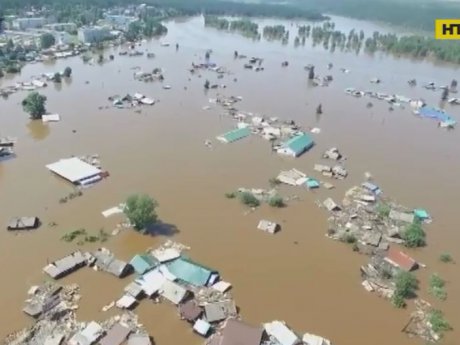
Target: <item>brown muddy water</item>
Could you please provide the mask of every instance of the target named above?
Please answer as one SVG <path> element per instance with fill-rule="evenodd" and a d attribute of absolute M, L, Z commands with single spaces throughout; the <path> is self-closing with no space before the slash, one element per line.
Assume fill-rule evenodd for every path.
<path fill-rule="evenodd" d="M 325 238 L 327 213 L 315 207 L 315 201 L 331 196 L 340 201 L 345 190 L 362 180 L 364 171 L 370 171 L 387 195 L 410 207 L 425 207 L 435 219 L 428 229 L 428 247 L 409 252 L 428 267 L 417 272 L 422 284 L 420 294 L 440 307 L 455 328 L 460 323 L 460 277 L 457 265 L 440 264 L 437 257 L 446 250 L 460 261 L 457 209 L 459 204 L 460 148 L 459 131 L 441 131 L 433 121 L 416 118 L 408 109 L 389 112 L 387 104 L 375 100 L 373 109 L 366 109 L 367 99 L 356 99 L 343 93 L 345 87 L 354 87 L 424 98 L 434 106 L 438 105 L 441 93 L 407 86 L 407 79 L 447 84 L 459 74 L 453 67 L 390 57 L 325 52 L 322 48 L 284 46 L 275 42 L 254 42 L 240 36 L 203 28 L 201 17 L 181 22 L 169 23 L 169 35 L 161 40 L 171 42 L 171 47 L 160 47 L 160 41 L 147 42 L 142 48 L 156 53 L 156 59 L 120 57 L 116 54 L 115 61 L 101 65 L 85 65 L 78 57 L 51 65 L 28 65 L 16 79 L 1 81 L 5 85 L 45 72 L 61 70 L 68 65 L 73 69 L 72 81 L 57 89 L 52 85 L 42 91 L 48 98 L 47 110 L 61 114 L 62 122 L 45 125 L 30 122 L 20 105 L 25 93 L 18 93 L 0 102 L 0 134 L 18 137 L 17 158 L 0 163 L 0 223 L 5 224 L 10 217 L 18 215 L 38 215 L 45 225 L 35 232 L 16 234 L 0 231 L 0 257 L 2 277 L 0 300 L 0 337 L 31 323 L 20 311 L 29 286 L 45 280 L 41 270 L 48 260 L 56 259 L 77 248 L 76 244 L 63 243 L 59 238 L 67 231 L 82 227 L 96 231 L 102 227 L 110 232 L 121 218 L 103 219 L 101 212 L 137 192 L 149 193 L 160 202 L 159 217 L 174 230 L 157 237 L 146 237 L 127 230 L 105 243 L 122 259 L 128 260 L 135 254 L 171 238 L 191 246 L 191 257 L 219 270 L 224 278 L 234 284 L 233 292 L 244 319 L 255 324 L 276 319 L 284 320 L 297 331 L 317 333 L 329 338 L 336 344 L 412 345 L 422 343 L 399 332 L 408 320 L 410 310 L 396 310 L 386 301 L 366 292 L 360 284 L 359 266 L 367 259 L 352 252 L 349 247 Z M 220 109 L 202 110 L 216 91 L 203 92 L 204 79 L 227 84 L 223 94 L 243 96 L 239 109 L 295 121 L 304 126 L 319 126 L 323 131 L 315 136 L 316 146 L 308 153 L 296 160 L 282 158 L 270 151 L 269 144 L 259 137 L 252 137 L 230 145 L 219 144 L 212 138 L 234 126 L 233 120 L 220 116 Z M 283 189 L 284 196 L 295 194 L 301 198 L 280 211 L 263 206 L 250 215 L 236 200 L 226 200 L 224 193 L 240 187 L 268 188 L 268 180 L 282 169 L 297 168 L 310 173 L 324 150 L 337 145 L 348 157 L 349 179 L 337 183 L 335 191 Z M 59 204 L 57 200 L 71 191 L 71 187 L 48 172 L 45 165 L 69 155 L 100 153 L 103 166 L 112 174 L 109 178 L 84 192 L 83 196 L 66 204 Z M 78 316 L 83 320 L 107 318 L 100 308 L 118 297 L 131 278 L 121 280 L 83 268 L 63 281 L 79 283 L 83 293 Z M 193 334 L 189 326 L 179 320 L 173 307 L 144 301 L 136 311 L 158 344 L 202 344 L 202 339 Z M 109 104 L 107 96 L 138 92 L 160 99 L 154 107 L 144 107 L 139 115 L 132 110 L 98 109 Z M 235 73 L 218 81 L 214 72 L 204 72 L 201 79 L 186 72 L 192 61 L 199 62 L 208 48 L 213 48 L 212 60 Z M 314 63 L 319 74 L 326 75 L 327 62 L 332 62 L 334 81 L 329 88 L 314 88 L 308 85 L 303 65 Z M 436 271 L 447 280 L 448 301 L 439 304 L 426 294 L 428 275 Z M 133 81 L 134 66 L 140 66 L 145 70 L 162 67 L 171 90 L 163 90 L 160 84 Z M 232 59 L 234 49 L 245 55 L 264 57 L 265 72 L 243 70 L 244 61 Z M 283 230 L 274 237 L 256 230 L 257 221 L 263 217 L 282 223 Z M 373 31 L 376 25 L 337 18 L 337 25 Z M 458 344 L 459 333 L 455 330 L 443 340 L 446 345 Z M 319 118 L 314 114 L 317 104 L 322 102 L 324 114 Z M 368 84 L 374 75 L 384 80 L 381 85 Z M 458 119 L 458 110 L 448 105 L 446 109 Z M 206 138 L 215 141 L 211 151 L 204 144 Z M 280 68 L 282 60 L 290 60 L 289 68 Z M 340 73 L 339 67 L 350 68 L 350 74 Z M 53 220 L 59 225 L 51 228 L 46 225 Z M 179 42 L 180 50 L 175 52 L 174 43 Z"/>

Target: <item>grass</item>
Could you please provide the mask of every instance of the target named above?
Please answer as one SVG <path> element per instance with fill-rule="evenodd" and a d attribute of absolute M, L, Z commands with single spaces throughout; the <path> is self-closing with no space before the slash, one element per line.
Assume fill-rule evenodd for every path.
<path fill-rule="evenodd" d="M 445 286 L 445 281 L 440 277 L 436 274 L 432 274 L 430 277 L 429 282 L 429 293 L 435 297 L 443 301 L 447 299 L 447 293 L 444 288 Z"/>
<path fill-rule="evenodd" d="M 450 325 L 445 319 L 443 314 L 442 311 L 438 310 L 432 310 L 428 316 L 428 320 L 431 325 L 432 329 L 435 333 L 441 334 L 452 329 Z"/>
<path fill-rule="evenodd" d="M 453 262 L 453 259 L 450 253 L 442 253 L 439 258 L 441 262 L 445 263 L 449 263 Z"/>
<path fill-rule="evenodd" d="M 281 208 L 285 206 L 285 204 L 283 198 L 278 195 L 274 195 L 269 199 L 268 204 L 272 207 Z"/>
<path fill-rule="evenodd" d="M 109 234 L 105 232 L 103 228 L 99 229 L 98 233 L 96 235 L 87 233 L 86 229 L 82 228 L 70 232 L 61 237 L 61 240 L 68 242 L 72 242 L 77 239 L 77 245 L 82 245 L 86 243 L 105 242 L 108 240 Z"/>
<path fill-rule="evenodd" d="M 260 202 L 252 193 L 248 192 L 242 192 L 240 195 L 240 199 L 243 204 L 247 206 L 254 207 L 258 207 L 260 204 Z"/>

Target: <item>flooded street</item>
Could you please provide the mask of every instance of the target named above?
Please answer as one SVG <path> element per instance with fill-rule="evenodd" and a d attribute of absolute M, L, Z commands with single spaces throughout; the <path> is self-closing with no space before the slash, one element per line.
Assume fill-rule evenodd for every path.
<path fill-rule="evenodd" d="M 28 288 L 47 279 L 41 270 L 45 265 L 79 247 L 59 240 L 67 232 L 81 227 L 94 232 L 102 228 L 110 233 L 121 219 L 118 215 L 106 220 L 100 212 L 125 200 L 128 195 L 140 192 L 150 194 L 159 202 L 159 216 L 170 231 L 156 237 L 143 236 L 132 231 L 125 231 L 104 243 L 121 259 L 129 261 L 133 255 L 171 238 L 191 247 L 190 255 L 199 262 L 219 270 L 224 279 L 234 284 L 232 292 L 245 320 L 255 324 L 279 318 L 301 333 L 307 331 L 325 336 L 335 344 L 411 345 L 423 343 L 400 332 L 409 319 L 410 310 L 397 310 L 387 301 L 365 291 L 361 285 L 359 268 L 368 258 L 354 253 L 349 247 L 326 238 L 328 212 L 317 207 L 315 201 L 333 197 L 340 201 L 347 189 L 363 181 L 364 172 L 370 171 L 385 194 L 408 206 L 426 208 L 435 220 L 427 227 L 428 247 L 407 252 L 428 267 L 415 273 L 421 282 L 420 295 L 441 308 L 455 330 L 446 334 L 444 345 L 457 345 L 460 334 L 456 329 L 460 323 L 460 282 L 459 266 L 439 263 L 439 254 L 450 251 L 455 260 L 460 260 L 457 206 L 460 202 L 460 135 L 458 130 L 448 131 L 438 128 L 436 122 L 415 117 L 408 108 L 389 111 L 388 103 L 374 100 L 372 109 L 365 108 L 370 99 L 349 97 L 342 91 L 347 87 L 392 93 L 426 100 L 428 105 L 439 106 L 441 93 L 420 87 L 425 81 L 447 86 L 452 79 L 460 79 L 455 67 L 386 56 L 325 51 L 321 46 L 312 48 L 309 39 L 304 47 L 284 46 L 280 42 L 253 41 L 235 34 L 204 28 L 202 18 L 168 23 L 168 36 L 144 44 L 140 49 L 156 53 L 156 58 L 118 56 L 119 48 L 114 49 L 115 60 L 101 65 L 84 64 L 80 57 L 43 64 L 27 65 L 15 80 L 2 79 L 0 87 L 43 73 L 63 70 L 67 65 L 73 69 L 72 81 L 59 87 L 51 85 L 39 92 L 48 97 L 47 110 L 62 115 L 58 123 L 31 122 L 20 106 L 26 92 L 19 92 L 0 102 L 0 135 L 17 137 L 16 158 L 0 163 L 0 224 L 6 224 L 11 216 L 37 215 L 44 224 L 38 231 L 17 234 L 0 231 L 0 256 L 3 280 L 0 301 L 0 338 L 30 322 L 21 310 Z M 287 159 L 271 152 L 269 143 L 256 135 L 226 146 L 213 139 L 236 125 L 233 119 L 221 116 L 222 110 L 207 101 L 218 93 L 243 97 L 238 109 L 296 121 L 301 126 L 321 127 L 321 133 L 314 136 L 316 147 L 296 160 Z M 223 196 L 239 187 L 268 188 L 268 180 L 284 169 L 296 168 L 309 173 L 324 151 L 335 145 L 349 158 L 345 165 L 351 174 L 346 180 L 334 182 L 336 189 L 312 191 L 282 187 L 283 195 L 298 195 L 301 200 L 291 202 L 286 209 L 273 209 L 265 205 L 248 215 L 244 206 Z M 72 187 L 49 172 L 44 166 L 69 155 L 100 154 L 103 168 L 110 172 L 110 177 L 84 192 L 83 196 L 64 204 L 58 200 L 72 191 Z M 132 277 L 121 280 L 83 268 L 62 281 L 78 283 L 81 287 L 80 319 L 102 320 L 110 314 L 101 312 L 101 307 L 118 298 Z M 135 310 L 157 344 L 202 344 L 202 338 L 196 336 L 170 305 L 145 301 Z M 108 96 L 139 92 L 160 101 L 151 107 L 141 107 L 142 113 L 112 108 Z M 213 49 L 211 60 L 233 72 L 220 80 L 213 71 L 202 71 L 202 79 L 187 72 L 193 62 L 202 62 L 206 49 Z M 448 301 L 436 302 L 427 292 L 428 275 L 436 271 L 447 281 Z M 165 83 L 173 87 L 165 91 L 160 83 L 143 83 L 133 79 L 136 65 L 147 72 L 158 66 L 164 69 Z M 318 75 L 333 74 L 334 80 L 329 87 L 314 87 L 308 84 L 304 65 L 313 64 Z M 244 60 L 233 60 L 234 50 L 242 54 L 264 58 L 264 72 L 243 69 Z M 377 25 L 335 17 L 337 29 L 376 30 Z M 281 223 L 282 231 L 274 237 L 256 230 L 258 221 L 265 218 Z M 227 84 L 227 89 L 203 91 L 206 78 L 212 83 Z M 445 110 L 460 119 L 460 108 L 446 104 Z M 417 78 L 418 86 L 411 88 L 406 83 L 411 78 Z M 383 80 L 379 86 L 368 82 L 374 76 Z M 324 113 L 318 117 L 314 111 L 321 102 Z M 212 150 L 203 145 L 206 139 L 214 141 Z M 287 22 L 293 40 L 297 30 Z M 289 68 L 280 67 L 283 60 L 289 60 Z M 160 47 L 162 41 L 171 42 L 171 47 Z M 328 62 L 334 63 L 334 69 L 327 71 Z M 342 67 L 350 70 L 349 75 L 339 71 Z M 180 45 L 179 52 L 173 47 L 177 41 Z"/>

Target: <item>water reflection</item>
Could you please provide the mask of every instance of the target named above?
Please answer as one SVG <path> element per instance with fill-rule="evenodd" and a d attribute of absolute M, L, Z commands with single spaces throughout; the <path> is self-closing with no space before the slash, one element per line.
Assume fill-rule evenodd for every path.
<path fill-rule="evenodd" d="M 49 126 L 45 124 L 39 120 L 31 120 L 27 125 L 28 130 L 29 128 L 29 133 L 31 137 L 35 140 L 39 141 L 43 140 L 47 138 L 50 132 Z"/>

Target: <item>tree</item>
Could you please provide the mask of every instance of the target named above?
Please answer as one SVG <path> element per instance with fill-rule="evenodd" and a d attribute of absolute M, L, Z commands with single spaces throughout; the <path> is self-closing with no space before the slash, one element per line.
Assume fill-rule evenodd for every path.
<path fill-rule="evenodd" d="M 69 67 L 66 67 L 63 74 L 64 76 L 64 77 L 68 78 L 71 77 L 72 71 L 73 70 Z"/>
<path fill-rule="evenodd" d="M 4 74 L 2 69 L 0 69 L 0 78 L 4 77 Z"/>
<path fill-rule="evenodd" d="M 395 285 L 395 290 L 392 299 L 393 304 L 397 307 L 400 308 L 405 306 L 404 298 L 405 299 L 413 296 L 418 288 L 418 282 L 415 276 L 409 272 L 401 271 L 396 274 L 394 281 Z"/>
<path fill-rule="evenodd" d="M 309 74 L 308 78 L 309 80 L 313 80 L 315 78 L 314 67 L 313 65 L 309 70 Z"/>
<path fill-rule="evenodd" d="M 158 207 L 158 203 L 152 198 L 147 195 L 133 195 L 127 198 L 125 209 L 124 207 L 124 212 L 126 216 L 135 229 L 139 231 L 143 230 L 149 225 L 156 223 L 158 219 L 155 209 Z"/>
<path fill-rule="evenodd" d="M 452 257 L 450 253 L 442 253 L 440 256 L 440 261 L 444 263 L 449 263 L 453 261 Z"/>
<path fill-rule="evenodd" d="M 56 72 L 53 77 L 53 81 L 56 83 L 61 83 L 62 80 L 61 75 L 59 72 Z"/>
<path fill-rule="evenodd" d="M 45 106 L 47 98 L 37 92 L 31 92 L 22 102 L 23 110 L 30 114 L 31 118 L 34 119 L 41 119 L 42 115 L 46 113 L 46 109 Z"/>
<path fill-rule="evenodd" d="M 47 49 L 54 45 L 55 43 L 55 38 L 52 34 L 48 33 L 45 33 L 41 35 L 40 40 L 40 45 L 42 49 Z"/>
<path fill-rule="evenodd" d="M 443 100 L 447 100 L 447 99 L 449 95 L 449 90 L 447 87 L 443 89 L 441 99 Z"/>
<path fill-rule="evenodd" d="M 421 225 L 420 221 L 414 221 L 414 223 L 410 224 L 405 230 L 402 234 L 402 238 L 404 241 L 404 245 L 411 248 L 420 247 L 424 246 L 426 242 L 425 241 L 425 233 Z"/>
<path fill-rule="evenodd" d="M 209 80 L 206 80 L 204 86 L 205 89 L 209 89 L 210 88 L 210 84 Z"/>

